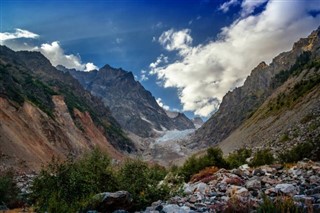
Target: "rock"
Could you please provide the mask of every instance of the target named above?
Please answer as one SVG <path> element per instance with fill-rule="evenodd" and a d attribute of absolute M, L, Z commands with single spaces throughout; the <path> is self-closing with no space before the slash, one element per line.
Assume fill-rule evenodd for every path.
<path fill-rule="evenodd" d="M 265 173 L 262 169 L 258 168 L 254 170 L 253 173 L 254 176 L 261 176 L 265 174 Z"/>
<path fill-rule="evenodd" d="M 208 194 L 210 191 L 210 187 L 206 184 L 201 182 L 196 185 L 195 186 L 195 192 L 200 192 L 202 194 Z"/>
<path fill-rule="evenodd" d="M 247 181 L 245 185 L 247 189 L 252 190 L 257 189 L 261 189 L 261 181 L 257 178 L 253 178 L 255 179 L 251 179 Z"/>
<path fill-rule="evenodd" d="M 183 208 L 182 208 L 175 204 L 171 204 L 164 206 L 164 208 L 162 210 L 163 213 L 188 213 L 188 211 L 187 211 Z"/>
<path fill-rule="evenodd" d="M 91 210 L 95 210 L 99 212 L 107 212 L 105 213 L 112 212 L 118 210 L 127 210 L 131 207 L 132 201 L 131 195 L 126 191 L 119 191 L 114 193 L 106 192 L 98 194 L 93 197 L 93 201 L 88 205 L 87 210 L 87 211 Z"/>
<path fill-rule="evenodd" d="M 188 195 L 192 194 L 195 188 L 189 184 L 185 184 L 184 187 L 184 192 L 187 196 Z"/>
<path fill-rule="evenodd" d="M 294 185 L 290 184 L 277 184 L 275 188 L 276 189 L 287 195 L 296 195 L 299 191 Z"/>
<path fill-rule="evenodd" d="M 262 176 L 261 182 L 271 184 L 269 185 L 274 185 L 279 183 L 279 181 L 271 178 L 269 177 L 264 176 L 263 178 Z"/>

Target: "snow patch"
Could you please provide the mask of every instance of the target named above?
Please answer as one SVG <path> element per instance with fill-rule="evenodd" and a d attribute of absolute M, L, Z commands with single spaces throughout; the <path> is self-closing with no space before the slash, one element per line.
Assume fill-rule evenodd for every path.
<path fill-rule="evenodd" d="M 143 116 L 140 116 L 141 119 L 151 124 L 152 125 L 154 124 L 149 120 Z"/>

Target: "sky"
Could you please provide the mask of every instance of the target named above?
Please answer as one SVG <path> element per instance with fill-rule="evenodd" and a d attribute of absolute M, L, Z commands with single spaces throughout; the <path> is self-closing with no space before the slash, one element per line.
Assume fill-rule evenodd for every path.
<path fill-rule="evenodd" d="M 153 94 L 160 106 L 168 110 L 185 112 L 189 117 L 200 116 L 205 119 L 211 116 L 218 108 L 224 95 L 235 88 L 241 86 L 253 68 L 263 61 L 270 63 L 277 54 L 291 49 L 294 42 L 303 37 L 307 36 L 320 25 L 320 0 L 156 0 L 11 0 L 0 0 L 0 43 L 14 50 L 22 50 L 39 51 L 47 57 L 54 66 L 61 64 L 69 68 L 75 68 L 82 71 L 88 71 L 101 68 L 106 64 L 116 68 L 122 68 L 133 73 L 137 81 Z"/>

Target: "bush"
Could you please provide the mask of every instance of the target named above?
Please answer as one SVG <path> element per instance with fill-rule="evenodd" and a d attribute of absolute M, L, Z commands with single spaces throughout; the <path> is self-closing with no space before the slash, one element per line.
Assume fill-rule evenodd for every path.
<path fill-rule="evenodd" d="M 159 182 L 163 180 L 168 172 L 162 167 L 157 165 L 149 166 L 144 162 L 140 160 L 127 160 L 118 172 L 117 176 L 119 181 L 119 188 L 128 191 L 131 195 L 133 199 L 133 204 L 132 211 L 140 210 L 149 205 L 153 202 L 161 199 L 165 199 L 168 194 L 169 196 L 169 188 L 165 185 L 159 185 Z"/>
<path fill-rule="evenodd" d="M 192 156 L 188 159 L 186 161 L 180 169 L 178 173 L 180 175 L 184 178 L 185 181 L 189 181 L 192 175 L 196 174 L 197 173 L 201 170 L 207 167 L 216 166 L 220 168 L 226 168 L 228 167 L 227 163 L 224 159 L 222 150 L 219 148 L 212 148 L 212 147 L 207 149 L 207 151 L 206 155 L 197 158 L 195 155 Z"/>
<path fill-rule="evenodd" d="M 251 162 L 250 161 L 250 166 L 254 166 L 254 167 L 258 166 L 271 164 L 273 163 L 275 159 L 274 159 L 273 155 L 269 149 L 263 149 L 265 150 L 260 150 L 255 153 Z"/>
<path fill-rule="evenodd" d="M 314 149 L 315 146 L 311 143 L 310 142 L 306 142 L 297 145 L 290 150 L 280 153 L 278 157 L 280 162 L 283 163 L 291 163 L 296 162 L 303 159 L 304 158 L 310 157 L 311 154 Z"/>
<path fill-rule="evenodd" d="M 34 180 L 31 197 L 37 208 L 37 211 L 44 212 L 74 212 L 85 207 L 91 196 L 97 193 L 107 191 L 114 191 L 117 186 L 115 177 L 111 168 L 111 162 L 109 157 L 105 154 L 95 149 L 92 153 L 86 155 L 77 162 L 72 159 L 68 159 L 67 161 L 63 162 L 53 159 L 49 166 L 41 171 L 38 177 Z"/>
<path fill-rule="evenodd" d="M 0 204 L 4 203 L 9 207 L 13 207 L 18 201 L 18 193 L 19 191 L 14 180 L 14 177 L 13 172 L 9 171 L 2 174 L 0 176 Z"/>
<path fill-rule="evenodd" d="M 252 153 L 252 150 L 250 149 L 245 148 L 241 148 L 230 154 L 228 156 L 226 160 L 230 168 L 237 168 L 242 165 L 245 164 L 246 164 L 246 159 L 250 157 Z"/>

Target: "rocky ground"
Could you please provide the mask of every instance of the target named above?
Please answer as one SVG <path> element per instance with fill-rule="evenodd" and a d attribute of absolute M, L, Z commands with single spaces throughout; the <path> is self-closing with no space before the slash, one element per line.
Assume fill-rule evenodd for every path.
<path fill-rule="evenodd" d="M 191 182 L 183 186 L 183 196 L 177 196 L 173 197 L 167 201 L 159 201 L 154 203 L 143 212 L 148 213 L 155 213 L 159 212 L 168 213 L 212 212 L 224 212 L 230 210 L 233 212 L 255 212 L 263 200 L 264 194 L 269 199 L 273 201 L 279 200 L 280 203 L 289 202 L 293 202 L 303 212 L 320 212 L 320 162 L 314 162 L 307 160 L 298 163 L 290 168 L 287 168 L 280 165 L 264 166 L 257 168 L 250 168 L 245 165 L 237 169 L 229 170 L 221 169 L 215 172 L 203 173 L 203 175 L 196 178 L 197 182 Z M 215 169 L 210 170 L 215 171 Z"/>

